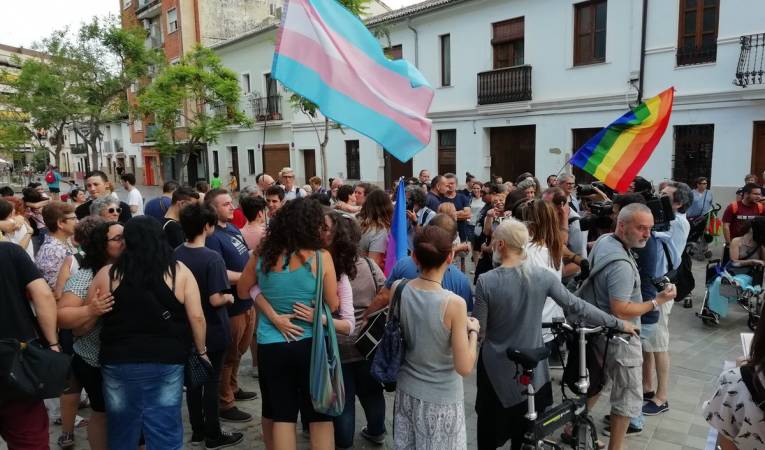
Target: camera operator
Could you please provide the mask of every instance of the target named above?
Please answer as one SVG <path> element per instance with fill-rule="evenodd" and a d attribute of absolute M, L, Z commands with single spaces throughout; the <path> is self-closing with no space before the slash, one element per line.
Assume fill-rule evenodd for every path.
<path fill-rule="evenodd" d="M 414 185 L 406 186 L 406 191 L 407 203 L 406 208 L 409 221 L 407 228 L 408 240 L 408 247 L 411 252 L 413 248 L 413 237 L 419 229 L 427 225 L 430 221 L 437 213 L 426 206 L 427 200 L 427 194 L 418 186 Z"/>
<path fill-rule="evenodd" d="M 640 274 L 630 249 L 643 248 L 650 237 L 654 222 L 652 212 L 647 206 L 633 202 L 618 211 L 615 233 L 605 235 L 598 239 L 589 257 L 591 274 L 576 294 L 592 303 L 604 311 L 617 317 L 637 324 L 639 317 L 653 310 L 657 310 L 660 305 L 672 300 L 675 295 L 675 287 L 670 284 L 650 302 L 644 304 L 641 292 Z M 627 432 L 630 418 L 638 416 L 642 408 L 642 358 L 641 345 L 638 339 L 627 340 L 623 337 L 615 337 L 608 343 L 604 366 L 607 383 L 612 384 L 611 393 L 610 435 L 609 450 L 620 450 Z M 598 398 L 597 394 L 588 399 L 588 408 L 593 409 Z"/>

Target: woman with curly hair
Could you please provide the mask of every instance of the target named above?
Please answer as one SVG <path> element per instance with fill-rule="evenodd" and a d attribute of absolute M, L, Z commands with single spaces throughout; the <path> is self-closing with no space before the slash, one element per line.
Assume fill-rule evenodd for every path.
<path fill-rule="evenodd" d="M 262 424 L 264 441 L 268 449 L 297 449 L 295 427 L 299 410 L 310 424 L 311 448 L 315 450 L 334 450 L 332 417 L 317 413 L 313 408 L 309 393 L 310 364 L 312 341 L 312 324 L 301 320 L 291 323 L 297 303 L 311 307 L 316 295 L 316 276 L 322 276 L 324 286 L 323 296 L 331 311 L 337 310 L 340 303 L 337 294 L 337 279 L 331 254 L 323 249 L 325 242 L 322 236 L 327 227 L 323 207 L 317 202 L 304 198 L 298 198 L 285 204 L 271 220 L 267 233 L 258 250 L 259 254 L 253 254 L 243 271 L 237 287 L 238 296 L 245 298 L 250 295 L 250 288 L 258 284 L 263 294 L 256 297 L 256 304 L 260 310 L 257 327 L 259 382 L 262 395 Z M 323 267 L 322 273 L 317 273 L 319 257 Z"/>
<path fill-rule="evenodd" d="M 371 192 L 367 195 L 358 217 L 362 234 L 359 243 L 359 249 L 362 256 L 366 256 L 370 258 L 383 269 L 385 261 L 385 254 L 387 249 L 388 237 L 390 231 L 393 211 L 393 205 L 388 195 L 383 191 L 378 189 Z"/>

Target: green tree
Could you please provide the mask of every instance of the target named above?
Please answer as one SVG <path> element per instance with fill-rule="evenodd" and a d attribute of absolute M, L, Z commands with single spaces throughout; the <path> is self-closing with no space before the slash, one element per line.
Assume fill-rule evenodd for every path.
<path fill-rule="evenodd" d="M 6 72 L 0 74 L 3 84 L 10 88 L 10 92 L 6 97 L 6 105 L 22 113 L 25 117 L 23 128 L 30 142 L 37 140 L 37 147 L 50 153 L 56 165 L 60 167 L 60 158 L 67 126 L 70 124 L 76 113 L 77 98 L 73 91 L 73 83 L 78 74 L 70 73 L 68 61 L 62 53 L 62 44 L 65 32 L 56 32 L 43 42 L 41 50 L 47 56 L 43 59 L 30 58 L 22 61 L 16 58 L 15 62 L 20 68 L 18 72 L 13 74 Z M 50 145 L 45 145 L 44 140 L 48 140 Z"/>
<path fill-rule="evenodd" d="M 129 28 L 122 28 L 115 16 L 104 18 L 94 17 L 91 22 L 82 26 L 76 34 L 76 39 L 62 42 L 62 53 L 66 61 L 67 71 L 75 77 L 71 82 L 77 100 L 74 130 L 88 147 L 94 167 L 100 167 L 98 142 L 101 137 L 101 126 L 124 117 L 128 110 L 126 93 L 132 83 L 149 76 L 151 70 L 164 63 L 164 58 L 157 50 L 149 49 L 145 46 L 146 31 L 139 27 Z"/>
<path fill-rule="evenodd" d="M 239 110 L 240 90 L 237 74 L 221 64 L 220 58 L 209 49 L 197 45 L 176 64 L 165 66 L 138 97 L 137 113 L 142 116 L 153 117 L 153 122 L 157 127 L 152 137 L 163 154 L 181 158 L 181 164 L 176 165 L 175 178 L 180 180 L 182 175 L 181 169 L 186 166 L 191 153 L 202 145 L 216 142 L 222 132 L 229 126 L 251 126 L 251 121 Z"/>

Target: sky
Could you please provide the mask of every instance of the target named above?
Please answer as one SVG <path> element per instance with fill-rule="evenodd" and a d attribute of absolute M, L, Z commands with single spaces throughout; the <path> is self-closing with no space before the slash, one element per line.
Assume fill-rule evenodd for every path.
<path fill-rule="evenodd" d="M 88 22 L 93 15 L 101 16 L 118 13 L 120 0 L 2 0 L 0 8 L 0 43 L 17 47 L 22 46 L 30 49 L 33 43 L 47 37 L 51 32 L 68 26 L 73 29 L 77 29 L 82 22 Z M 418 2 L 421 0 L 382 0 L 393 9 Z"/>

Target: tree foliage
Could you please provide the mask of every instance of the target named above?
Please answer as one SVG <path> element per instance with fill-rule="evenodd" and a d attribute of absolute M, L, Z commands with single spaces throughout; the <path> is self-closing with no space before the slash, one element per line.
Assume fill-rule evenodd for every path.
<path fill-rule="evenodd" d="M 178 171 L 185 166 L 191 153 L 201 144 L 214 143 L 228 126 L 250 126 L 251 122 L 244 113 L 239 110 L 240 88 L 237 74 L 221 64 L 220 58 L 209 49 L 198 46 L 183 57 L 178 64 L 166 66 L 151 82 L 138 97 L 136 113 L 143 117 L 150 116 L 157 127 L 155 132 L 150 138 L 155 140 L 160 151 L 167 155 L 181 155 L 182 163 L 176 166 Z M 181 172 L 174 174 L 176 179 L 180 179 Z"/>

